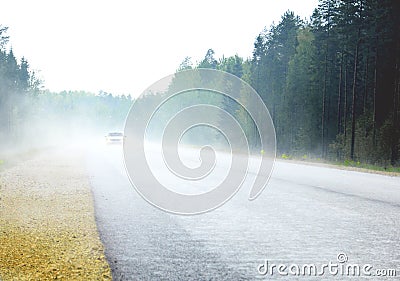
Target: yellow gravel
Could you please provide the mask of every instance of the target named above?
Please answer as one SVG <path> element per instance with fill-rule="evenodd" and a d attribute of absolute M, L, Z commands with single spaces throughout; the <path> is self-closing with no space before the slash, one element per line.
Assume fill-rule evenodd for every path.
<path fill-rule="evenodd" d="M 69 150 L 65 151 L 51 150 L 38 156 L 6 170 L 0 172 L 0 280 L 52 280 L 56 279 L 69 280 L 111 280 L 110 269 L 104 255 L 104 250 L 97 232 L 94 215 L 93 201 L 87 176 L 85 170 L 82 151 L 78 150 Z"/>

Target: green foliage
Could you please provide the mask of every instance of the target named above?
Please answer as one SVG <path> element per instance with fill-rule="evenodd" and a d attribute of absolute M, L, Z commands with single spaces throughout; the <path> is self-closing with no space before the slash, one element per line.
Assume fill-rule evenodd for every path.
<path fill-rule="evenodd" d="M 198 67 L 201 68 L 209 68 L 216 69 L 218 62 L 215 58 L 214 55 L 215 53 L 213 49 L 209 49 L 206 54 L 203 60 L 199 63 Z"/>
<path fill-rule="evenodd" d="M 190 57 L 185 57 L 185 58 L 181 63 L 179 66 L 177 71 L 181 71 L 188 70 L 192 69 L 193 65 Z"/>
<path fill-rule="evenodd" d="M 33 73 L 29 68 L 29 62 L 23 57 L 19 62 L 15 56 L 12 49 L 6 51 L 6 47 L 8 40 L 8 36 L 6 36 L 7 28 L 0 25 L 0 141 L 0 145 L 6 142 L 11 143 L 15 143 L 22 131 L 22 124 L 21 124 L 26 117 L 26 112 L 29 105 L 29 100 L 33 93 L 40 86 Z"/>
<path fill-rule="evenodd" d="M 216 69 L 230 73 L 240 78 L 243 76 L 243 59 L 236 54 L 237 55 L 226 58 L 224 56 L 219 62 Z"/>
<path fill-rule="evenodd" d="M 394 0 L 377 1 L 355 0 L 345 1 L 321 0 L 309 23 L 302 23 L 292 12 L 286 12 L 279 23 L 260 33 L 255 40 L 249 81 L 262 97 L 272 114 L 277 133 L 278 151 L 290 153 L 294 155 L 311 154 L 330 160 L 341 160 L 346 159 L 383 165 L 398 165 L 400 150 L 400 88 L 398 83 L 400 76 L 400 32 L 399 7 Z"/>
<path fill-rule="evenodd" d="M 347 159 L 342 162 L 338 162 L 335 164 L 340 165 L 342 165 L 346 167 L 352 167 L 376 171 L 382 171 L 392 173 L 400 173 L 400 167 L 396 166 L 386 165 L 375 165 L 358 161 L 355 161 Z"/>
<path fill-rule="evenodd" d="M 309 22 L 302 22 L 293 12 L 287 11 L 282 17 L 279 23 L 263 30 L 255 39 L 252 59 L 244 60 L 237 56 L 215 60 L 213 49 L 209 49 L 203 61 L 196 66 L 223 70 L 242 78 L 256 90 L 268 107 L 275 125 L 278 149 L 278 153 L 287 158 L 289 154 L 305 160 L 309 157 L 342 162 L 346 160 L 346 165 L 365 163 L 370 165 L 395 166 L 400 164 L 400 35 L 398 31 L 400 27 L 400 6 L 393 0 L 351 0 L 347 1 L 327 0 L 320 0 Z M 222 99 L 222 107 L 237 117 L 250 139 L 254 138 L 254 125 L 246 115 L 245 110 L 229 99 Z M 240 99 L 241 105 L 246 105 L 247 93 L 243 93 Z"/>
<path fill-rule="evenodd" d="M 282 159 L 288 160 L 292 159 L 292 156 L 288 154 L 283 153 L 281 156 Z"/>

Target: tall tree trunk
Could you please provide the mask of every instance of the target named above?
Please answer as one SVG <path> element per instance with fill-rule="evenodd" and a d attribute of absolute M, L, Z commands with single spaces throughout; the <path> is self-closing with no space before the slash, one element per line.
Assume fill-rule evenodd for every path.
<path fill-rule="evenodd" d="M 325 132 L 326 128 L 325 129 L 326 117 L 326 106 L 327 90 L 328 68 L 328 53 L 329 49 L 330 31 L 330 25 L 331 9 L 330 2 L 328 2 L 328 9 L 327 14 L 328 12 L 327 30 L 327 34 L 325 50 L 325 55 L 324 64 L 325 68 L 324 73 L 323 96 L 322 101 L 322 111 L 321 122 L 322 154 L 322 158 L 325 158 L 326 154 L 326 146 L 325 142 L 326 142 L 325 138 L 326 138 Z"/>
<path fill-rule="evenodd" d="M 339 78 L 338 91 L 338 95 L 337 114 L 337 134 L 340 134 L 341 132 L 341 117 L 342 111 L 341 113 L 342 97 L 342 85 L 343 67 L 343 59 L 344 55 L 342 51 L 341 58 L 341 60 L 339 70 Z"/>
<path fill-rule="evenodd" d="M 341 59 L 339 69 L 339 74 L 338 93 L 337 113 L 337 134 L 338 136 L 341 132 L 342 127 L 341 120 L 342 116 L 341 118 L 342 111 L 341 109 L 342 103 L 342 86 L 343 66 L 343 59 L 344 55 L 342 51 L 341 55 Z M 340 149 L 338 149 L 337 152 L 337 158 L 338 160 L 342 158 L 341 157 Z"/>
<path fill-rule="evenodd" d="M 321 129 L 322 147 L 322 152 L 321 154 L 323 159 L 325 156 L 325 120 L 326 102 L 326 87 L 327 81 L 326 83 L 327 77 L 327 65 L 325 65 L 325 73 L 323 90 L 322 105 L 321 125 Z"/>
<path fill-rule="evenodd" d="M 400 53 L 400 42 L 398 39 L 396 49 L 395 55 L 396 54 L 395 71 L 395 85 L 393 93 L 393 121 L 392 119 L 393 125 L 393 130 L 391 144 L 391 165 L 395 165 L 398 159 L 399 155 L 398 156 L 399 134 L 398 110 L 399 104 L 398 106 L 399 100 L 398 100 L 400 89 L 400 57 L 399 59 Z"/>
<path fill-rule="evenodd" d="M 356 113 L 356 100 L 357 102 L 356 95 L 357 78 L 358 70 L 357 72 L 358 62 L 358 57 L 360 41 L 360 29 L 359 27 L 358 36 L 355 52 L 354 61 L 354 73 L 353 77 L 352 98 L 352 105 L 351 116 L 352 114 L 351 123 L 351 140 L 350 157 L 353 161 L 354 159 L 355 137 Z"/>
<path fill-rule="evenodd" d="M 377 77 L 378 57 L 378 35 L 376 38 L 376 39 L 375 59 L 374 68 L 374 73 L 373 100 L 373 118 L 372 123 L 373 129 L 372 127 L 373 132 L 372 143 L 374 150 L 376 146 L 376 128 L 377 110 L 376 106 L 377 86 Z"/>
<path fill-rule="evenodd" d="M 324 78 L 323 89 L 322 106 L 321 127 L 322 148 L 322 158 L 325 158 L 326 155 L 325 142 L 326 135 L 325 134 L 326 128 L 325 130 L 326 116 L 326 107 L 327 89 L 328 69 L 328 40 L 326 44 L 325 57 L 325 63 Z M 329 28 L 328 30 L 328 34 L 327 41 L 329 38 Z"/>
<path fill-rule="evenodd" d="M 347 80 L 348 76 L 347 59 L 347 57 L 346 56 L 344 67 L 345 67 L 344 76 L 344 111 L 343 115 L 344 133 L 344 142 L 346 145 L 347 135 L 347 115 L 348 101 L 347 103 L 348 89 Z"/>
<path fill-rule="evenodd" d="M 364 89 L 363 106 L 363 115 L 365 115 L 366 111 L 368 95 L 368 80 L 369 62 L 369 47 L 368 47 L 366 55 L 366 61 L 364 77 Z M 367 123 L 365 122 L 363 123 L 365 123 L 364 125 Z"/>

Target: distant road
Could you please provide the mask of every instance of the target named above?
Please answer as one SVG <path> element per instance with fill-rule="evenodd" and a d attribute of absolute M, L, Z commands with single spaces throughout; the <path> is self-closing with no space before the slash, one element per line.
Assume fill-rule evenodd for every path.
<path fill-rule="evenodd" d="M 279 276 L 275 271 L 273 275 L 261 276 L 257 268 L 267 259 L 270 264 L 322 264 L 332 262 L 338 263 L 337 256 L 343 253 L 348 257 L 347 263 L 371 264 L 373 275 L 376 269 L 396 269 L 400 277 L 400 178 L 291 163 L 286 161 L 278 161 L 269 184 L 260 197 L 253 201 L 247 201 L 249 187 L 245 185 L 235 197 L 222 207 L 212 212 L 195 216 L 180 216 L 168 214 L 150 205 L 139 196 L 129 182 L 124 170 L 121 146 L 94 147 L 88 154 L 87 161 L 95 202 L 97 224 L 115 280 L 261 280 L 266 279 L 291 280 L 343 280 L 349 278 L 344 276 L 334 277 L 327 272 L 323 277 L 301 277 Z M 395 280 L 395 277 L 375 277 L 366 280 Z M 364 280 L 354 276 L 352 280 Z"/>

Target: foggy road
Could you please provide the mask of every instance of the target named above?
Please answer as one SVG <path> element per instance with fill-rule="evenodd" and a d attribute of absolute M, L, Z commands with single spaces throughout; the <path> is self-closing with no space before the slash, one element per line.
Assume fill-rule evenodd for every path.
<path fill-rule="evenodd" d="M 245 185 L 231 200 L 219 209 L 205 214 L 193 216 L 179 216 L 166 213 L 152 206 L 139 196 L 131 185 L 125 172 L 121 146 L 98 146 L 91 149 L 86 156 L 94 198 L 97 224 L 115 280 L 255 280 L 274 279 L 285 280 L 289 278 L 305 280 L 342 280 L 350 277 L 336 276 L 325 271 L 323 277 L 303 276 L 281 276 L 276 271 L 262 275 L 257 271 L 266 260 L 271 264 L 300 265 L 314 263 L 318 265 L 338 261 L 338 255 L 345 255 L 348 259 L 347 263 L 373 265 L 372 274 L 376 273 L 375 269 L 397 269 L 397 276 L 400 276 L 400 178 L 292 163 L 285 161 L 277 161 L 270 181 L 267 187 L 255 201 L 248 201 L 249 187 Z M 375 277 L 366 280 L 394 280 L 399 277 Z M 362 281 L 364 277 L 351 277 Z"/>

